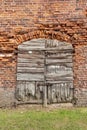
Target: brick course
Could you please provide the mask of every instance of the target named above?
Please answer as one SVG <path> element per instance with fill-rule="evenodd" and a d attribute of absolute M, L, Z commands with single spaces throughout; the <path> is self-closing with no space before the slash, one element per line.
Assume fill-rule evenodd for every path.
<path fill-rule="evenodd" d="M 81 90 L 82 92 L 87 90 L 87 0 L 1 0 L 0 3 L 0 93 L 4 93 L 7 89 L 8 97 L 10 97 L 6 99 L 5 94 L 0 94 L 1 95 L 3 95 L 3 104 L 7 104 L 5 101 L 5 99 L 8 103 L 13 101 L 10 100 L 11 96 L 14 97 L 13 89 L 15 93 L 16 81 L 16 73 L 17 55 L 18 45 L 25 41 L 35 38 L 50 38 L 57 39 L 61 41 L 66 41 L 72 44 L 74 48 L 75 52 L 73 58 L 74 65 L 73 67 L 74 75 L 74 79 L 75 95 L 78 100 L 76 105 L 87 105 L 87 94 L 85 94 L 85 99 L 82 95 Z M 12 89 L 12 95 L 9 94 Z M 2 100 L 2 96 L 0 96 L 0 100 Z M 3 106 L 1 102 L 0 106 Z"/>

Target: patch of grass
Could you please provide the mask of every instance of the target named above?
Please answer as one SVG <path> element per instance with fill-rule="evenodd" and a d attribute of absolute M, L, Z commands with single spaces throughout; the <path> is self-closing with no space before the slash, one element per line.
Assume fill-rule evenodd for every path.
<path fill-rule="evenodd" d="M 33 109 L 27 110 L 18 109 L 12 110 L 0 110 L 0 130 L 87 130 L 87 108 L 74 108 L 76 109 L 70 108 L 72 109 L 61 109 L 51 110 L 49 111 L 41 109 L 37 111 L 38 110 L 31 110 Z"/>

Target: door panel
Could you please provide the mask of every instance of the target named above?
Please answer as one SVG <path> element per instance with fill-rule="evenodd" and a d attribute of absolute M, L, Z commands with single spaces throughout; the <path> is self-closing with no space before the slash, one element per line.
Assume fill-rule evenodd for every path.
<path fill-rule="evenodd" d="M 43 82 L 37 82 L 31 81 L 33 82 L 25 81 L 18 81 L 17 83 L 16 96 L 18 101 L 26 102 L 35 103 L 42 103 L 43 89 Z"/>
<path fill-rule="evenodd" d="M 63 83 L 65 82 L 61 83 L 56 84 L 58 83 L 54 84 L 56 83 L 53 84 L 49 84 L 48 87 L 48 102 L 51 103 L 58 103 L 71 102 L 73 98 L 73 83 L 72 82 L 68 83 L 70 82 L 66 83 L 68 82 Z"/>

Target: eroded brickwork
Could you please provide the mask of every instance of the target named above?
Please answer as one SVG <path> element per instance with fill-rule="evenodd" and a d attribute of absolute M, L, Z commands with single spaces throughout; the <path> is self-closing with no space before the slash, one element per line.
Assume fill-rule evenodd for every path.
<path fill-rule="evenodd" d="M 14 97 L 15 90 L 16 84 L 16 71 L 17 55 L 18 45 L 25 41 L 35 38 L 48 38 L 57 39 L 61 41 L 66 41 L 72 44 L 75 50 L 73 58 L 74 65 L 73 68 L 74 74 L 74 78 L 75 96 L 77 100 L 77 104 L 87 105 L 87 96 L 86 92 L 87 88 L 87 39 L 87 0 L 1 0 L 0 3 L 0 94 L 0 106 L 2 106 L 6 104 L 10 104 L 15 101 L 9 99 Z M 86 95 L 84 99 L 84 96 L 81 95 Z M 7 97 L 5 96 L 8 95 Z"/>

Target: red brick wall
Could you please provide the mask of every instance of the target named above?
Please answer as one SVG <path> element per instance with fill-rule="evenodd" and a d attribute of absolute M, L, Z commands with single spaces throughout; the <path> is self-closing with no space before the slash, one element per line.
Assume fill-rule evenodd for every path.
<path fill-rule="evenodd" d="M 82 93 L 79 92 L 78 87 L 82 90 L 81 88 L 87 89 L 87 60 L 87 53 L 86 55 L 87 49 L 87 45 L 86 47 L 87 41 L 87 0 L 1 0 L 0 3 L 0 88 L 6 89 L 9 88 L 13 88 L 13 90 L 16 86 L 16 63 L 17 59 L 16 52 L 18 45 L 25 41 L 35 38 L 45 37 L 48 38 L 52 38 L 57 39 L 61 41 L 65 41 L 70 42 L 73 46 L 75 50 L 74 57 L 74 65 L 73 69 L 74 73 L 74 85 L 76 89 L 76 98 L 80 97 L 79 98 L 77 102 L 79 104 L 84 101 L 83 105 L 84 103 L 86 106 L 87 99 L 85 98 L 81 99 L 80 96 L 81 98 Z M 9 54 L 11 55 L 13 56 L 9 56 Z M 84 96 L 84 91 L 83 94 Z"/>

